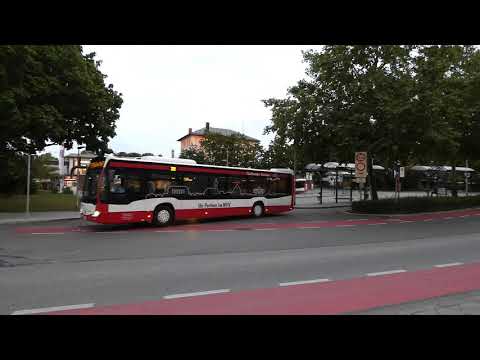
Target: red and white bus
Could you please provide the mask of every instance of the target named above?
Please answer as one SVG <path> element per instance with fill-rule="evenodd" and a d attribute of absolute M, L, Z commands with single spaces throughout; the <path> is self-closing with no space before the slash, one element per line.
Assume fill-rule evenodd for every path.
<path fill-rule="evenodd" d="M 149 156 L 138 158 L 123 158 L 111 156 L 104 158 L 97 158 L 92 160 L 87 170 L 80 211 L 82 217 L 87 220 L 103 224 L 117 224 L 145 222 L 160 226 L 172 224 L 176 220 L 185 219 L 251 215 L 257 217 L 269 214 L 293 210 L 295 202 L 295 180 L 293 171 L 289 169 L 276 169 L 266 170 L 206 165 L 197 164 L 194 160 L 155 157 Z"/>

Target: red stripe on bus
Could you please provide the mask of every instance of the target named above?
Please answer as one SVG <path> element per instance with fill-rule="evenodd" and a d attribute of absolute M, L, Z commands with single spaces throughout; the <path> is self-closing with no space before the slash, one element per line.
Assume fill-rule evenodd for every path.
<path fill-rule="evenodd" d="M 145 169 L 164 170 L 170 170 L 170 166 L 163 165 L 149 164 L 141 163 L 121 162 L 116 161 L 112 161 L 108 163 L 109 168 L 110 167 L 131 168 Z"/>
<path fill-rule="evenodd" d="M 153 211 L 142 211 L 120 212 L 107 212 L 105 206 L 100 210 L 97 204 L 97 209 L 100 213 L 100 216 L 96 217 L 89 215 L 85 216 L 86 220 L 102 224 L 120 224 L 146 222 L 150 223 L 153 218 Z M 230 208 L 217 208 L 195 209 L 179 209 L 175 210 L 175 218 L 179 220 L 223 217 L 234 216 L 247 216 L 251 214 L 251 207 L 232 207 Z M 269 206 L 265 207 L 265 214 L 268 214 L 284 212 L 292 210 L 292 206 L 285 206 Z"/>
<path fill-rule="evenodd" d="M 140 163 L 127 162 L 115 161 L 110 161 L 108 164 L 109 167 L 132 168 L 140 169 L 144 169 L 165 170 L 170 171 L 171 167 L 175 167 L 177 172 L 184 172 L 205 173 L 214 174 L 237 175 L 242 175 L 257 176 L 259 175 L 248 175 L 252 173 L 263 174 L 259 176 L 271 176 L 274 175 L 278 177 L 287 177 L 290 175 L 288 174 L 269 172 L 253 171 L 243 170 L 221 169 L 209 168 L 205 167 L 185 166 L 186 165 L 179 166 L 174 164 L 168 165 L 163 165 Z"/>

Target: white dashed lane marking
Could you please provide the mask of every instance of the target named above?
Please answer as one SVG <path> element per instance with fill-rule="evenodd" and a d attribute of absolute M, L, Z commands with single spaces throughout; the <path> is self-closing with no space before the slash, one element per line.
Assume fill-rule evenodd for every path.
<path fill-rule="evenodd" d="M 226 293 L 230 292 L 230 289 L 220 289 L 218 290 L 203 291 L 197 292 L 188 293 L 176 294 L 169 295 L 162 297 L 165 299 L 172 299 L 190 297 L 200 296 L 214 294 Z"/>
<path fill-rule="evenodd" d="M 94 307 L 95 303 L 90 303 L 88 304 L 81 304 L 71 305 L 52 307 L 43 308 L 31 309 L 14 311 L 11 315 L 26 315 L 44 313 L 58 311 L 69 310 L 84 309 Z"/>
<path fill-rule="evenodd" d="M 396 270 L 385 271 L 381 272 L 369 273 L 365 274 L 368 276 L 377 276 L 393 274 L 406 272 L 407 270 L 402 269 L 398 269 Z"/>
<path fill-rule="evenodd" d="M 461 262 L 454 262 L 456 263 L 451 263 L 435 265 L 435 267 L 440 268 L 454 266 L 463 265 L 463 263 Z"/>
<path fill-rule="evenodd" d="M 209 232 L 227 232 L 236 231 L 233 229 L 220 229 L 216 230 L 206 230 Z"/>
<path fill-rule="evenodd" d="M 308 284 L 317 283 L 328 282 L 331 280 L 327 279 L 313 279 L 311 280 L 297 281 L 293 282 L 289 282 L 279 283 L 279 286 L 288 286 L 297 285 Z"/>
<path fill-rule="evenodd" d="M 34 235 L 55 235 L 66 234 L 63 232 L 37 232 L 33 233 L 30 234 Z"/>

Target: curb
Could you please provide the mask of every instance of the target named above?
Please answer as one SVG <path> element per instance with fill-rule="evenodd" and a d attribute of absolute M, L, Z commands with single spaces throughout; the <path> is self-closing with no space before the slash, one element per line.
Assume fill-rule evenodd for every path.
<path fill-rule="evenodd" d="M 80 217 L 67 217 L 65 218 L 45 219 L 37 219 L 39 218 L 31 219 L 25 219 L 5 220 L 5 222 L 1 220 L 0 221 L 0 225 L 7 225 L 25 223 L 45 222 L 55 221 L 68 220 L 73 220 L 80 219 Z"/>
<path fill-rule="evenodd" d="M 340 205 L 338 206 L 313 206 L 309 207 L 299 206 L 295 206 L 294 209 L 325 209 L 338 208 L 342 208 L 351 207 L 351 205 Z"/>
<path fill-rule="evenodd" d="M 473 208 L 465 208 L 450 210 L 442 210 L 431 212 L 408 213 L 391 214 L 371 213 L 364 213 L 348 211 L 343 211 L 346 213 L 350 215 L 358 215 L 362 216 L 366 215 L 370 215 L 385 216 L 389 217 L 398 216 L 419 215 L 425 215 L 442 213 L 446 213 L 462 211 L 467 210 L 480 210 L 480 207 L 477 207 Z"/>

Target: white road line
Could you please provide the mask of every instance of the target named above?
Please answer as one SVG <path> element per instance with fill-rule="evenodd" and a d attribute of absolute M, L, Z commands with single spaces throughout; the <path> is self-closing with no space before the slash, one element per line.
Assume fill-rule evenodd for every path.
<path fill-rule="evenodd" d="M 118 231 L 94 231 L 93 233 L 105 234 L 109 234 L 112 233 L 110 234 L 125 233 L 129 231 L 124 230 L 120 230 Z"/>
<path fill-rule="evenodd" d="M 402 220 L 398 222 L 399 224 L 404 223 L 411 223 L 415 221 L 404 220 Z"/>
<path fill-rule="evenodd" d="M 284 286 L 299 285 L 304 284 L 319 283 L 331 281 L 328 279 L 314 279 L 312 280 L 308 280 L 291 282 L 279 283 L 279 286 Z"/>
<path fill-rule="evenodd" d="M 353 227 L 357 225 L 355 225 L 336 225 L 336 227 Z"/>
<path fill-rule="evenodd" d="M 388 223 L 383 222 L 382 223 L 378 223 L 366 224 L 369 225 L 384 225 Z"/>
<path fill-rule="evenodd" d="M 303 227 L 299 227 L 296 229 L 318 229 L 322 227 L 320 226 L 307 226 Z"/>
<path fill-rule="evenodd" d="M 220 290 L 215 290 L 196 292 L 189 293 L 175 294 L 169 295 L 162 297 L 165 299 L 172 299 L 190 297 L 207 295 L 214 294 L 222 293 L 226 293 L 230 292 L 230 289 L 218 289 Z"/>
<path fill-rule="evenodd" d="M 50 235 L 65 234 L 64 232 L 37 232 L 33 233 L 30 234 L 34 235 Z"/>
<path fill-rule="evenodd" d="M 461 262 L 457 262 L 453 263 L 449 263 L 445 264 L 434 265 L 434 267 L 440 268 L 454 266 L 463 265 L 463 263 Z"/>
<path fill-rule="evenodd" d="M 255 228 L 252 230 L 257 230 L 257 231 L 261 230 L 265 230 L 269 231 L 270 229 L 270 231 L 273 230 L 278 230 L 278 228 Z"/>
<path fill-rule="evenodd" d="M 368 276 L 378 276 L 391 274 L 400 273 L 406 272 L 406 270 L 402 269 L 397 269 L 399 270 L 394 270 L 381 272 L 369 273 L 365 274 Z"/>
<path fill-rule="evenodd" d="M 182 232 L 182 230 L 157 230 L 154 232 L 165 233 L 169 233 Z"/>
<path fill-rule="evenodd" d="M 459 216 L 462 218 L 470 217 L 470 215 L 462 215 L 464 216 Z"/>
<path fill-rule="evenodd" d="M 236 230 L 230 229 L 218 229 L 216 230 L 206 230 L 209 232 L 229 232 L 234 231 Z"/>
<path fill-rule="evenodd" d="M 435 220 L 433 219 L 426 219 L 422 221 L 426 222 L 429 222 Z"/>
<path fill-rule="evenodd" d="M 87 304 L 81 304 L 71 305 L 52 307 L 43 308 L 31 309 L 14 311 L 11 315 L 25 315 L 43 313 L 58 311 L 68 310 L 83 309 L 94 307 L 95 305 L 94 303 L 91 303 Z"/>

